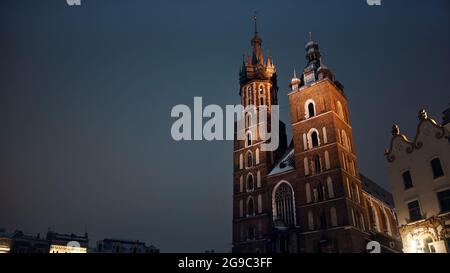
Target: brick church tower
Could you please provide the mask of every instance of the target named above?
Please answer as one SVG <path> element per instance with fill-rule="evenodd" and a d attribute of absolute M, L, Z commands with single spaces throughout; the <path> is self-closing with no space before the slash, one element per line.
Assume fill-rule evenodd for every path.
<path fill-rule="evenodd" d="M 234 160 L 233 219 L 233 252 L 264 252 L 266 248 L 264 239 L 271 230 L 271 219 L 269 214 L 263 210 L 264 203 L 270 202 L 268 195 L 269 189 L 266 182 L 267 174 L 286 147 L 285 123 L 279 122 L 280 141 L 278 151 L 262 151 L 260 144 L 264 143 L 258 135 L 258 129 L 262 121 L 257 119 L 255 124 L 251 123 L 251 114 L 245 113 L 244 118 L 246 140 L 234 140 Z M 278 91 L 276 69 L 270 56 L 265 60 L 262 50 L 262 40 L 258 34 L 255 17 L 255 29 L 254 36 L 251 40 L 252 52 L 250 57 L 244 59 L 240 73 L 240 91 L 241 103 L 244 107 L 251 106 L 256 106 L 259 112 L 258 107 L 264 105 L 268 107 L 268 131 L 272 127 L 270 123 L 271 117 L 270 106 L 278 104 L 277 97 Z"/>
<path fill-rule="evenodd" d="M 298 229 L 300 250 L 306 252 L 360 252 L 364 251 L 364 237 L 368 237 L 364 232 L 366 226 L 364 213 L 362 189 L 354 148 L 351 123 L 349 117 L 348 103 L 341 84 L 335 80 L 333 74 L 322 61 L 318 43 L 310 39 L 306 46 L 306 56 L 307 64 L 299 80 L 295 74 L 291 84 L 291 92 L 289 96 L 294 147 L 298 181 L 295 185 L 297 195 L 305 198 L 298 198 L 296 204 L 296 213 L 299 225 Z"/>

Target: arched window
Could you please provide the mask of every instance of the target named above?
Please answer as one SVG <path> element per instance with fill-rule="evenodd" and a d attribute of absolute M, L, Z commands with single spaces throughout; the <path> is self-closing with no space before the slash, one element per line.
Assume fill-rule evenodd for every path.
<path fill-rule="evenodd" d="M 318 194 L 318 199 L 319 201 L 323 201 L 325 197 L 325 191 L 323 186 L 322 183 L 319 183 L 317 188 Z"/>
<path fill-rule="evenodd" d="M 311 128 L 308 133 L 307 135 L 308 147 L 310 149 L 317 147 L 321 145 L 320 140 L 319 133 L 317 129 L 313 128 Z"/>
<path fill-rule="evenodd" d="M 239 168 L 242 169 L 243 169 L 244 165 L 243 156 L 243 154 L 240 154 L 239 159 Z"/>
<path fill-rule="evenodd" d="M 305 117 L 306 119 L 314 117 L 316 114 L 315 104 L 313 100 L 311 99 L 307 100 L 305 103 L 304 109 L 305 107 Z"/>
<path fill-rule="evenodd" d="M 327 136 L 327 131 L 325 125 L 322 129 L 323 136 L 324 142 L 324 144 L 327 144 L 328 141 Z"/>
<path fill-rule="evenodd" d="M 310 118 L 315 116 L 315 111 L 314 107 L 315 108 L 313 103 L 309 103 L 308 106 L 308 117 Z"/>
<path fill-rule="evenodd" d="M 391 227 L 390 222 L 390 220 L 387 213 L 386 212 L 384 208 L 383 210 L 386 223 L 386 231 L 388 235 L 392 235 Z"/>
<path fill-rule="evenodd" d="M 303 144 L 304 150 L 307 150 L 308 149 L 307 138 L 306 134 L 304 132 L 303 137 Z"/>
<path fill-rule="evenodd" d="M 348 145 L 347 141 L 348 139 L 345 131 L 343 129 L 342 131 L 342 135 L 341 133 L 342 137 L 342 143 L 345 148 L 348 149 Z"/>
<path fill-rule="evenodd" d="M 248 128 L 252 125 L 251 122 L 251 115 L 250 113 L 246 113 L 245 116 L 246 128 Z"/>
<path fill-rule="evenodd" d="M 255 206 L 253 197 L 250 196 L 247 201 L 247 216 L 253 216 L 255 213 Z"/>
<path fill-rule="evenodd" d="M 255 156 L 256 164 L 258 165 L 260 163 L 259 152 L 259 148 L 257 148 L 255 153 L 256 155 Z"/>
<path fill-rule="evenodd" d="M 304 159 L 304 167 L 305 175 L 309 175 L 309 164 L 308 159 L 306 156 Z"/>
<path fill-rule="evenodd" d="M 325 151 L 325 169 L 328 170 L 331 168 L 330 163 L 329 152 L 327 151 Z"/>
<path fill-rule="evenodd" d="M 327 221 L 325 212 L 322 212 L 320 215 L 320 228 L 323 229 L 327 229 Z"/>
<path fill-rule="evenodd" d="M 351 186 L 351 190 L 353 198 L 354 201 L 360 203 L 357 201 L 359 201 L 357 188 L 356 188 L 355 184 L 352 184 Z"/>
<path fill-rule="evenodd" d="M 260 188 L 261 186 L 261 173 L 259 170 L 257 173 L 257 188 Z"/>
<path fill-rule="evenodd" d="M 253 191 L 254 189 L 254 179 L 252 174 L 249 174 L 247 177 L 246 186 L 246 190 L 249 191 Z"/>
<path fill-rule="evenodd" d="M 347 170 L 346 158 L 343 152 L 342 152 L 341 156 L 342 154 L 342 158 L 343 166 L 344 170 Z"/>
<path fill-rule="evenodd" d="M 311 190 L 309 182 L 308 184 L 307 182 L 305 187 L 306 195 L 306 201 L 307 203 L 311 203 L 312 199 L 311 198 Z"/>
<path fill-rule="evenodd" d="M 249 168 L 253 166 L 253 157 L 251 152 L 249 151 L 247 152 L 246 161 L 246 167 Z"/>
<path fill-rule="evenodd" d="M 334 198 L 334 190 L 333 183 L 331 177 L 328 177 L 327 180 L 327 185 L 329 198 Z"/>
<path fill-rule="evenodd" d="M 373 215 L 372 215 L 374 219 L 374 225 L 375 229 L 379 232 L 382 232 L 380 220 L 378 216 L 378 212 L 376 207 L 372 206 L 374 205 L 372 203 L 371 206 L 370 206 L 372 210 Z"/>
<path fill-rule="evenodd" d="M 259 193 L 257 201 L 258 205 L 258 209 L 257 211 L 258 213 L 262 213 L 262 195 L 260 194 Z"/>
<path fill-rule="evenodd" d="M 250 240 L 254 240 L 255 238 L 255 229 L 254 227 L 250 227 L 249 229 L 248 227 L 247 234 L 247 239 Z"/>
<path fill-rule="evenodd" d="M 247 137 L 246 144 L 247 146 L 251 146 L 252 144 L 252 139 L 251 132 L 247 132 Z"/>
<path fill-rule="evenodd" d="M 338 102 L 337 100 L 337 110 L 339 117 L 341 117 L 344 121 L 345 119 L 342 105 L 339 100 Z"/>
<path fill-rule="evenodd" d="M 309 230 L 314 230 L 314 216 L 312 212 L 310 210 L 308 213 L 308 226 Z"/>
<path fill-rule="evenodd" d="M 293 191 L 290 185 L 286 182 L 281 182 L 274 188 L 273 197 L 273 207 L 274 211 L 273 212 L 275 220 L 282 221 L 285 226 L 291 226 L 295 225 L 294 214 L 295 207 L 294 206 L 294 198 Z"/>
<path fill-rule="evenodd" d="M 433 244 L 432 246 L 433 240 L 429 235 L 427 238 L 426 237 L 423 243 L 424 247 L 424 252 L 427 253 L 435 253 L 436 251 L 435 247 L 434 246 Z"/>
<path fill-rule="evenodd" d="M 337 215 L 335 207 L 331 207 L 330 211 L 331 219 L 331 226 L 335 227 L 338 226 Z"/>
<path fill-rule="evenodd" d="M 319 145 L 318 135 L 317 132 L 313 131 L 311 135 L 312 147 L 318 147 Z"/>
<path fill-rule="evenodd" d="M 318 155 L 314 155 L 316 156 L 313 156 L 313 158 L 315 170 L 316 173 L 320 173 L 321 171 L 321 164 L 320 157 Z"/>
<path fill-rule="evenodd" d="M 244 200 L 240 199 L 242 200 L 239 200 L 239 217 L 243 217 L 244 210 L 243 208 L 243 204 Z"/>
<path fill-rule="evenodd" d="M 264 90 L 262 86 L 260 86 L 259 89 L 259 94 L 263 94 L 264 92 Z"/>

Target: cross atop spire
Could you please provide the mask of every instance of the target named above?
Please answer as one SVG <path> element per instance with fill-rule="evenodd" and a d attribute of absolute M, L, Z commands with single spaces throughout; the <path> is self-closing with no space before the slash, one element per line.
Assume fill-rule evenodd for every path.
<path fill-rule="evenodd" d="M 254 21 L 254 31 L 255 35 L 258 34 L 257 27 L 257 15 L 258 15 L 257 11 L 254 11 L 253 19 Z"/>

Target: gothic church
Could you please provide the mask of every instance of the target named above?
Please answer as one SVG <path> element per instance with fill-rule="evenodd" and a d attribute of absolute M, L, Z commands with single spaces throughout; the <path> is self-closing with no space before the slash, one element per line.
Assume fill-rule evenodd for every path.
<path fill-rule="evenodd" d="M 244 114 L 246 140 L 234 140 L 233 205 L 233 253 L 312 253 L 365 252 L 367 243 L 374 240 L 380 243 L 382 252 L 399 252 L 401 248 L 391 194 L 386 191 L 359 173 L 346 94 L 342 84 L 336 80 L 333 73 L 323 62 L 318 43 L 310 39 L 305 47 L 306 65 L 302 73 L 298 75 L 294 74 L 290 86 L 289 98 L 292 138 L 288 146 L 285 123 L 280 122 L 279 126 L 280 144 L 278 150 L 271 152 L 262 151 L 260 146 L 263 142 L 258 135 L 258 128 L 262 121 L 252 124 L 248 116 Z M 255 20 L 255 32 L 251 42 L 253 54 L 244 59 L 240 73 L 240 96 L 242 105 L 266 106 L 277 105 L 278 90 L 276 68 L 271 58 L 265 58 L 262 49 L 262 40 L 257 32 Z M 267 127 L 271 129 L 270 112 Z"/>

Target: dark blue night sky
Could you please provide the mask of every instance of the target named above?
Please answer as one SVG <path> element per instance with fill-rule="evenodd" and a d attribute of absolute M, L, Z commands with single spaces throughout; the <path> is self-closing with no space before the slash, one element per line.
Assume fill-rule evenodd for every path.
<path fill-rule="evenodd" d="M 279 75 L 279 96 L 283 120 L 289 124 L 288 87 L 294 66 L 300 71 L 305 66 L 304 47 L 310 30 L 320 44 L 324 60 L 344 85 L 349 101 L 360 171 L 387 188 L 386 163 L 382 153 L 389 143 L 391 124 L 396 123 L 413 139 L 418 110 L 425 106 L 438 121 L 450 101 L 450 4 L 448 0 L 421 1 L 383 0 L 381 7 L 369 7 L 365 0 L 331 1 L 202 1 L 198 0 L 156 1 L 82 0 L 82 7 L 69 7 L 64 0 L 41 1 L 1 0 L 0 8 L 0 226 L 10 230 L 21 229 L 30 233 L 45 232 L 49 227 L 61 232 L 89 233 L 92 241 L 107 237 L 139 239 L 160 247 L 163 252 L 200 251 L 213 248 L 217 251 L 231 251 L 232 195 L 232 142 L 176 142 L 171 139 L 171 108 L 179 103 L 192 105 L 194 96 L 202 96 L 204 102 L 222 105 L 239 103 L 238 73 L 244 53 L 249 51 L 253 28 L 251 17 L 256 9 L 265 55 L 269 49 Z"/>

